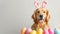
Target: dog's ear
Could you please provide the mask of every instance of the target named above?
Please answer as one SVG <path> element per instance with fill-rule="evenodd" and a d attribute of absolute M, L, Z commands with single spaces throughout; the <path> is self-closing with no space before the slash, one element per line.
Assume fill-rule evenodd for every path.
<path fill-rule="evenodd" d="M 35 21 L 36 19 L 36 14 L 38 9 L 36 9 L 33 14 L 32 17 Z"/>
<path fill-rule="evenodd" d="M 35 19 L 35 12 L 32 16 L 33 19 Z"/>
<path fill-rule="evenodd" d="M 46 22 L 47 25 L 49 20 L 50 19 L 50 15 L 48 11 L 47 9 L 47 11 Z"/>
<path fill-rule="evenodd" d="M 37 23 L 36 14 L 35 12 L 32 16 L 33 20 L 35 24 Z"/>

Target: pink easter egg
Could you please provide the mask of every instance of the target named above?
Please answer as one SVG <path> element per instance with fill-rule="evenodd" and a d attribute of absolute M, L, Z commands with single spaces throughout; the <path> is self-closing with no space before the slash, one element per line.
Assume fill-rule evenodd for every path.
<path fill-rule="evenodd" d="M 48 30 L 49 34 L 54 34 L 54 33 L 53 29 L 49 28 Z"/>
<path fill-rule="evenodd" d="M 28 34 L 33 30 L 31 28 L 27 28 L 26 33 L 27 34 Z"/>
<path fill-rule="evenodd" d="M 45 34 L 49 34 L 48 30 L 44 30 L 43 34 L 44 33 Z"/>

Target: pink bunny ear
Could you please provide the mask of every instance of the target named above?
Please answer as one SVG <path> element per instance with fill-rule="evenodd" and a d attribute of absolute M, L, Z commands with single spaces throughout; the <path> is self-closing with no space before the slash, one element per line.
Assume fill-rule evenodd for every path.
<path fill-rule="evenodd" d="M 40 8 L 40 5 L 38 1 L 36 0 L 34 1 L 34 5 L 38 8 Z"/>
<path fill-rule="evenodd" d="M 44 9 L 47 5 L 47 1 L 43 1 L 42 6 Z"/>

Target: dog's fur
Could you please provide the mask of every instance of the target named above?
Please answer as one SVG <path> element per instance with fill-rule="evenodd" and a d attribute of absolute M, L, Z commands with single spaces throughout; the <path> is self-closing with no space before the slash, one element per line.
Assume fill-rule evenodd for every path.
<path fill-rule="evenodd" d="M 34 24 L 32 25 L 32 27 L 31 27 L 33 30 L 36 30 L 40 28 L 42 28 L 42 29 L 49 28 L 49 25 L 48 22 L 50 17 L 48 10 L 46 8 L 40 8 L 35 10 L 32 16 L 34 22 Z M 41 23 L 40 20 L 43 20 Z M 39 15 L 42 15 L 42 16 Z M 43 17 L 42 16 L 43 16 Z"/>

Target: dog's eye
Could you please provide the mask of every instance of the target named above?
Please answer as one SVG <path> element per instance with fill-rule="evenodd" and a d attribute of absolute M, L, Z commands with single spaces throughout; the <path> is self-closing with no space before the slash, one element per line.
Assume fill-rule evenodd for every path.
<path fill-rule="evenodd" d="M 38 12 L 39 14 L 39 11 Z"/>
<path fill-rule="evenodd" d="M 45 13 L 45 11 L 42 12 Z"/>

